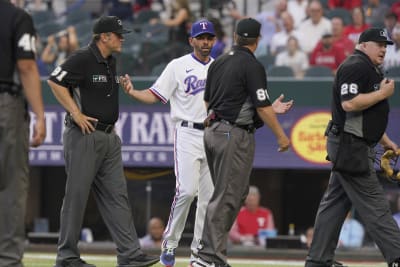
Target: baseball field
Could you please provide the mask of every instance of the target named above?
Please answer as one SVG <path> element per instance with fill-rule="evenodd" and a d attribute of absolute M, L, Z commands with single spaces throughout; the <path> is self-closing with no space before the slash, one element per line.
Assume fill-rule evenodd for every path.
<path fill-rule="evenodd" d="M 232 259 L 228 261 L 232 267 L 259 267 L 264 266 L 283 267 L 304 266 L 304 261 L 288 260 L 289 261 L 281 260 L 262 260 L 240 259 Z M 36 253 L 26 253 L 24 259 L 24 263 L 25 267 L 53 267 L 55 259 L 55 254 Z M 116 260 L 115 256 L 103 255 L 99 255 L 82 255 L 82 258 L 89 263 L 94 264 L 98 267 L 116 267 Z M 387 266 L 384 262 L 342 262 L 351 267 L 383 267 Z M 178 267 L 188 267 L 189 258 L 180 258 L 180 257 L 176 259 L 177 262 L 175 266 Z M 162 264 L 156 264 L 155 267 L 162 267 Z"/>

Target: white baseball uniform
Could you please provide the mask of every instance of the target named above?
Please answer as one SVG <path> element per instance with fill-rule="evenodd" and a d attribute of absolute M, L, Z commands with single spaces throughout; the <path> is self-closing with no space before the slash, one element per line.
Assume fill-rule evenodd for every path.
<path fill-rule="evenodd" d="M 192 251 L 196 253 L 198 244 L 202 233 L 207 205 L 214 189 L 208 166 L 203 143 L 203 130 L 197 129 L 193 127 L 193 123 L 202 124 L 206 116 L 206 110 L 203 98 L 208 68 L 213 60 L 211 57 L 209 63 L 204 63 L 198 60 L 192 53 L 173 60 L 168 64 L 160 76 L 149 89 L 164 103 L 170 101 L 171 115 L 172 122 L 175 123 L 174 142 L 175 176 L 176 174 L 176 192 L 172 204 L 168 223 L 163 236 L 162 249 L 177 247 L 183 231 L 192 202 L 196 196 L 198 197 L 194 231 L 194 237 L 191 246 Z M 184 120 L 186 126 L 181 126 Z"/>

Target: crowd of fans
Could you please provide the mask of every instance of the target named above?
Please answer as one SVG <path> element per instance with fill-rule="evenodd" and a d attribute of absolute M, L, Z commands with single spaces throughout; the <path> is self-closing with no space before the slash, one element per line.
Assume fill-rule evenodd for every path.
<path fill-rule="evenodd" d="M 106 0 L 98 1 L 76 0 L 67 5 L 67 1 L 55 0 L 19 0 L 20 4 L 32 13 L 40 38 L 38 49 L 41 53 L 38 62 L 42 75 L 47 76 L 47 70 L 51 69 L 77 48 L 90 42 L 90 28 L 86 27 L 98 16 L 105 14 L 118 16 L 131 25 L 135 32 L 133 36 L 127 37 L 125 54 L 134 62 L 127 64 L 132 70 L 127 74 L 136 75 L 150 75 L 156 64 L 164 63 L 189 51 L 188 31 L 192 22 L 200 17 L 206 16 L 214 22 L 218 31 L 217 41 L 212 53 L 215 57 L 228 50 L 232 44 L 232 34 L 229 30 L 236 20 L 246 17 L 253 17 L 262 24 L 260 44 L 255 54 L 261 62 L 267 55 L 270 61 L 262 63 L 268 68 L 275 66 L 286 66 L 292 69 L 293 77 L 303 78 L 308 68 L 314 66 L 327 66 L 333 75 L 340 64 L 354 50 L 360 33 L 370 27 L 382 27 L 395 44 L 389 47 L 383 68 L 388 69 L 400 65 L 400 2 L 390 0 L 352 0 L 346 1 L 330 0 L 326 1 L 314 0 L 288 0 L 262 1 L 258 12 L 251 14 L 239 9 L 238 0 L 209 1 L 204 7 L 204 1 L 172 0 Z M 43 19 L 44 12 L 52 14 L 47 21 Z M 124 72 L 129 67 L 121 68 Z"/>

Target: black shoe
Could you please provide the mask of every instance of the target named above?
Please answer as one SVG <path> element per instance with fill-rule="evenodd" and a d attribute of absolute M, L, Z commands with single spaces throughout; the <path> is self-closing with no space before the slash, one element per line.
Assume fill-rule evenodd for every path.
<path fill-rule="evenodd" d="M 145 267 L 150 266 L 160 261 L 158 256 L 154 256 L 143 254 L 140 255 L 130 260 L 129 262 L 130 263 L 117 265 L 117 267 Z"/>
<path fill-rule="evenodd" d="M 388 264 L 389 267 L 400 267 L 400 259 L 397 260 Z"/>
<path fill-rule="evenodd" d="M 78 259 L 74 260 L 63 262 L 61 264 L 57 264 L 53 267 L 96 267 L 95 265 L 87 263 L 81 259 Z"/>

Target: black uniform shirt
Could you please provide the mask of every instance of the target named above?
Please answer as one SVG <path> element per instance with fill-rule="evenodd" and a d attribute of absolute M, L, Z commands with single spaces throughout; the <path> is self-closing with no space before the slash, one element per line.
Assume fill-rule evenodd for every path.
<path fill-rule="evenodd" d="M 255 108 L 271 105 L 266 87 L 267 87 L 266 73 L 262 64 L 256 59 L 251 51 L 244 47 L 234 46 L 231 51 L 217 58 L 209 67 L 204 98 L 209 104 L 208 110 L 212 109 L 216 114 L 218 118 L 243 125 L 260 122 L 256 113 Z"/>
<path fill-rule="evenodd" d="M 352 99 L 360 93 L 369 93 L 379 89 L 383 76 L 382 72 L 372 62 L 366 54 L 361 51 L 357 50 L 342 63 L 337 72 L 333 87 L 332 117 L 334 123 L 339 125 L 345 131 L 363 138 L 369 142 L 374 143 L 378 142 L 384 133 L 387 126 L 389 109 L 389 105 L 386 99 L 362 111 L 354 112 L 345 112 L 342 107 L 341 102 Z"/>
<path fill-rule="evenodd" d="M 0 63 L 0 83 L 13 84 L 20 85 L 16 70 L 16 61 L 20 59 L 35 59 L 35 32 L 32 19 L 24 10 L 16 7 L 8 1 L 0 0 Z"/>
<path fill-rule="evenodd" d="M 116 71 L 115 57 L 111 56 L 106 59 L 103 58 L 96 44 L 92 42 L 89 46 L 80 49 L 74 53 L 60 66 L 53 71 L 50 76 L 50 80 L 62 86 L 69 88 L 73 95 L 74 99 L 80 108 L 83 114 L 96 118 L 102 123 L 109 124 L 113 124 L 118 120 L 119 106 L 118 98 L 119 80 Z"/>

